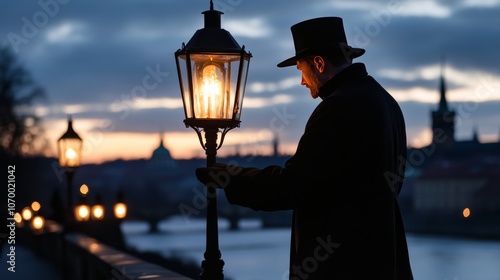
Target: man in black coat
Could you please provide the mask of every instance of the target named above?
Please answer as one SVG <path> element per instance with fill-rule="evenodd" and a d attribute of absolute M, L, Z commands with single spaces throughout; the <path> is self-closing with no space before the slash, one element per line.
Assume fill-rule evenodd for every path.
<path fill-rule="evenodd" d="M 215 184 L 224 189 L 228 202 L 258 210 L 293 210 L 290 263 L 290 280 L 309 279 L 359 279 L 402 280 L 413 279 L 409 259 L 405 233 L 397 199 L 403 183 L 406 154 L 406 136 L 404 119 L 399 106 L 390 94 L 368 74 L 363 63 L 352 63 L 352 59 L 362 55 L 364 50 L 347 45 L 342 19 L 334 16 L 303 21 L 291 27 L 296 52 L 295 56 L 280 63 L 277 67 L 296 66 L 302 73 L 302 84 L 308 88 L 312 97 L 322 99 L 308 121 L 295 153 L 286 163 L 284 167 L 270 166 L 262 169 L 219 164 L 215 167 L 197 169 L 196 173 L 199 180 L 206 184 Z"/>

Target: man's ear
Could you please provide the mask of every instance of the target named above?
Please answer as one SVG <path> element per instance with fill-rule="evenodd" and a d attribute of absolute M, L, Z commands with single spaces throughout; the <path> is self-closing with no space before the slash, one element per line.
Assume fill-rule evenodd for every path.
<path fill-rule="evenodd" d="M 325 61 L 323 57 L 319 56 L 315 56 L 313 59 L 314 64 L 317 70 L 322 74 L 325 69 Z"/>

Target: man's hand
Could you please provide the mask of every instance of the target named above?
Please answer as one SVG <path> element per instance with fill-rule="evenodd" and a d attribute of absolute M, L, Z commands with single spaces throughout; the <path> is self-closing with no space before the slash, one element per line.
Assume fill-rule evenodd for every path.
<path fill-rule="evenodd" d="M 215 186 L 219 188 L 224 188 L 228 186 L 230 182 L 231 175 L 235 175 L 241 172 L 242 168 L 238 166 L 222 164 L 223 163 L 218 163 L 211 167 L 204 167 L 196 169 L 196 176 L 199 181 L 208 186 L 208 185 Z"/>
<path fill-rule="evenodd" d="M 199 181 L 206 185 L 206 184 L 216 182 L 217 176 L 222 173 L 219 172 L 227 172 L 226 170 L 227 164 L 218 163 L 211 167 L 205 167 L 197 168 L 196 171 L 196 176 Z"/>

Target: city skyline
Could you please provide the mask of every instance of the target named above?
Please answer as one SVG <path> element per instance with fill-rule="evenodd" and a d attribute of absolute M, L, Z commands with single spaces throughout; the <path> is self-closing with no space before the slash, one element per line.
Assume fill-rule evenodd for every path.
<path fill-rule="evenodd" d="M 439 77 L 443 73 L 447 83 L 447 99 L 457 113 L 456 134 L 457 139 L 471 138 L 475 128 L 483 141 L 497 141 L 500 133 L 500 67 L 495 52 L 500 41 L 496 33 L 496 16 L 500 10 L 500 1 L 422 1 L 417 4 L 410 1 L 316 1 L 312 3 L 297 1 L 261 3 L 241 1 L 214 1 L 215 8 L 223 11 L 222 26 L 253 54 L 250 67 L 240 127 L 229 132 L 219 155 L 234 153 L 238 146 L 244 152 L 271 153 L 271 140 L 278 135 L 282 153 L 293 153 L 308 117 L 320 100 L 312 100 L 307 89 L 300 86 L 300 72 L 293 67 L 278 69 L 275 64 L 294 54 L 290 26 L 305 19 L 323 16 L 339 16 L 343 18 L 348 42 L 351 46 L 366 48 L 366 54 L 355 61 L 366 63 L 367 69 L 398 101 L 406 118 L 409 146 L 419 147 L 431 143 L 430 112 L 436 109 L 439 98 Z M 35 111 L 44 121 L 44 127 L 50 146 L 47 155 L 56 156 L 56 139 L 64 133 L 68 115 L 72 115 L 74 128 L 84 140 L 83 163 L 96 163 L 116 159 L 149 158 L 153 149 L 158 146 L 160 133 L 174 158 L 202 157 L 204 153 L 193 130 L 183 125 L 184 116 L 173 55 L 203 24 L 202 12 L 209 8 L 209 1 L 142 1 L 96 1 L 42 0 L 28 3 L 7 2 L 3 4 L 0 31 L 3 45 L 9 47 L 32 76 L 34 81 L 46 90 L 47 97 L 36 104 Z"/>

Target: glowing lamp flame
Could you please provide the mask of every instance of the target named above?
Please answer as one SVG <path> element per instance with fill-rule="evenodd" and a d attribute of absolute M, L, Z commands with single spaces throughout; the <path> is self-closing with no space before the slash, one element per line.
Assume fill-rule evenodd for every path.
<path fill-rule="evenodd" d="M 65 154 L 69 161 L 70 160 L 74 160 L 77 156 L 77 154 L 74 149 L 70 148 L 68 149 L 67 149 Z"/>
<path fill-rule="evenodd" d="M 198 118 L 224 118 L 224 97 L 222 77 L 219 67 L 213 64 L 208 65 L 204 66 L 201 72 L 201 78 L 199 82 L 199 87 L 197 91 L 195 91 L 196 104 L 198 105 L 195 110 L 195 113 Z"/>

